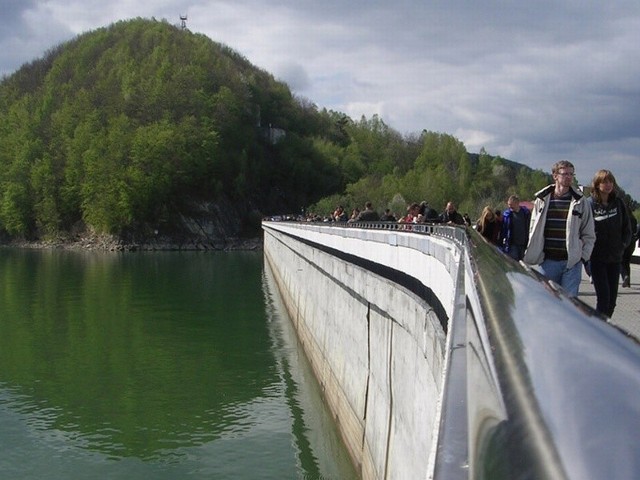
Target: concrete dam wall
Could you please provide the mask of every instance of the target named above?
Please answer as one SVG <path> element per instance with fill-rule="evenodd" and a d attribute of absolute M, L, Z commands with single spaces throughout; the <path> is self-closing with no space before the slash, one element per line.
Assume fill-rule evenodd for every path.
<path fill-rule="evenodd" d="M 363 225 L 359 227 L 280 222 L 263 222 L 265 255 L 295 328 L 356 467 L 365 479 L 490 478 L 632 478 L 640 472 L 640 449 L 636 438 L 640 427 L 640 406 L 615 392 L 640 394 L 640 352 L 637 344 L 578 301 L 568 298 L 556 286 L 498 253 L 473 232 L 457 227 L 433 226 Z M 607 401 L 608 423 L 592 421 L 594 400 Z M 607 455 L 596 445 L 614 441 L 618 447 L 615 455 Z"/>

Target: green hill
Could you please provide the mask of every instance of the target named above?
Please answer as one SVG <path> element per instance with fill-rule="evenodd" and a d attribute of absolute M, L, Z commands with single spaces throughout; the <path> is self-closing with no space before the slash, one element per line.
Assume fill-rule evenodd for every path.
<path fill-rule="evenodd" d="M 420 134 L 402 135 L 376 117 L 354 120 L 342 113 L 318 109 L 310 100 L 293 96 L 288 86 L 254 66 L 231 48 L 162 21 L 134 19 L 89 32 L 59 46 L 0 81 L 0 237 L 6 239 L 72 238 L 87 232 L 113 235 L 125 242 L 144 243 L 160 237 L 171 243 L 221 246 L 230 238 L 256 235 L 262 215 L 299 212 L 304 209 L 327 213 L 339 202 L 350 208 L 371 199 L 379 210 L 388 206 L 403 209 L 407 202 L 427 200 L 437 209 L 450 199 L 473 217 L 486 204 L 499 204 L 512 192 L 527 198 L 550 179 L 546 173 L 485 153 L 469 154 L 462 143 L 450 135 L 424 131 Z"/>
<path fill-rule="evenodd" d="M 314 108 L 294 98 L 287 86 L 253 65 L 230 48 L 163 22 L 138 19 L 119 23 L 80 36 L 48 52 L 45 57 L 24 66 L 0 83 L 0 229 L 9 235 L 33 238 L 58 235 L 83 226 L 99 233 L 139 234 L 184 228 L 180 219 L 211 216 L 226 235 L 240 234 L 250 219 L 262 211 L 295 209 L 342 187 L 330 163 L 315 152 L 310 136 L 319 134 L 322 118 Z"/>

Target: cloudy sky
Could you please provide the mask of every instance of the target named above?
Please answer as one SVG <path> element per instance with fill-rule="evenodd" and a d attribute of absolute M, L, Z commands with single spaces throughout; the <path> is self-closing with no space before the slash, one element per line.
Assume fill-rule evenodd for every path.
<path fill-rule="evenodd" d="M 483 146 L 491 155 L 498 155 L 548 172 L 556 160 L 567 159 L 575 164 L 579 182 L 588 184 L 597 169 L 610 169 L 627 192 L 640 201 L 640 4 L 639 0 L 535 0 L 528 2 L 501 0 L 393 0 L 151 0 L 0 0 L 0 75 L 9 75 L 24 63 L 41 57 L 47 50 L 83 32 L 134 17 L 164 19 L 179 25 L 181 15 L 188 15 L 187 28 L 230 46 L 255 64 L 288 83 L 294 93 L 327 108 L 345 112 L 354 119 L 378 113 L 389 126 L 403 133 L 417 133 L 424 129 L 451 134 L 463 142 L 469 152 L 478 152 Z"/>

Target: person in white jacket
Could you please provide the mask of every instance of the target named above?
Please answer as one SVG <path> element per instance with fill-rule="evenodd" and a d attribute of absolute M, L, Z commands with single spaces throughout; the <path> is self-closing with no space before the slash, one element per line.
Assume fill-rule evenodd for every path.
<path fill-rule="evenodd" d="M 523 260 L 526 264 L 535 265 L 548 278 L 560 285 L 572 296 L 577 296 L 581 279 L 581 272 L 583 263 L 589 275 L 589 261 L 595 242 L 594 220 L 591 208 L 583 194 L 572 186 L 575 174 L 575 168 L 571 162 L 564 160 L 553 165 L 552 172 L 554 183 L 536 193 L 530 227 L 529 241 Z"/>

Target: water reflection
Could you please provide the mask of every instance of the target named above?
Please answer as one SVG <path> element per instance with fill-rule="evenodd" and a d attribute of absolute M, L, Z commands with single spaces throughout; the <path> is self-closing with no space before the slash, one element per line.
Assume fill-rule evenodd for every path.
<path fill-rule="evenodd" d="M 291 427 L 297 449 L 298 460 L 303 469 L 306 478 L 340 479 L 344 480 L 358 478 L 328 410 L 322 400 L 323 394 L 313 375 L 311 368 L 298 343 L 296 335 L 281 298 L 278 294 L 273 273 L 265 260 L 264 277 L 264 286 L 266 310 L 274 344 L 274 350 L 285 387 L 286 400 L 293 418 Z"/>
<path fill-rule="evenodd" d="M 88 268 L 82 268 L 86 261 L 75 254 L 45 254 L 37 261 L 38 253 L 24 252 L 24 263 L 14 256 L 1 263 L 0 270 L 11 281 L 3 282 L 4 326 L 0 346 L 3 382 L 31 401 L 23 403 L 19 411 L 29 414 L 38 427 L 68 431 L 79 430 L 88 446 L 110 455 L 152 458 L 169 446 L 202 444 L 226 431 L 242 428 L 242 420 L 234 412 L 233 404 L 249 402 L 278 381 L 261 304 L 260 273 L 243 256 L 234 256 L 232 265 L 218 265 L 231 259 L 219 255 L 214 266 L 208 261 L 187 261 L 181 256 L 156 261 L 144 256 L 91 256 Z M 12 286 L 32 286 L 20 294 Z M 134 265 L 144 261 L 144 268 Z"/>
<path fill-rule="evenodd" d="M 128 458 L 126 473 L 139 470 L 148 476 L 151 464 L 166 474 L 180 465 L 180 476 L 216 472 L 216 478 L 232 478 L 258 468 L 264 478 L 292 478 L 303 473 L 311 478 L 320 476 L 319 462 L 334 464 L 333 458 L 319 460 L 306 439 L 309 429 L 301 403 L 298 380 L 290 364 L 294 353 L 275 304 L 274 293 L 265 284 L 261 255 L 253 253 L 213 254 L 196 253 L 110 254 L 0 250 L 0 422 L 1 442 L 16 441 L 22 448 L 0 454 L 0 469 L 50 469 L 52 462 L 63 469 L 108 467 L 111 476 L 114 461 L 121 465 Z"/>

